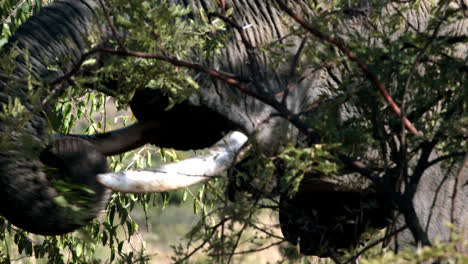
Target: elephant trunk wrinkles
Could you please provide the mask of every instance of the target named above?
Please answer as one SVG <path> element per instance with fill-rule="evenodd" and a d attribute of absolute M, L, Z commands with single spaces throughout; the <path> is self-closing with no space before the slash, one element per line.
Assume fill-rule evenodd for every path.
<path fill-rule="evenodd" d="M 69 232 L 83 225 L 87 220 L 91 219 L 103 208 L 108 197 L 108 191 L 96 182 L 96 175 L 107 171 L 106 159 L 93 145 L 82 139 L 66 137 L 56 140 L 49 145 L 50 136 L 47 121 L 43 114 L 48 112 L 55 102 L 49 98 L 46 105 L 39 110 L 36 103 L 29 97 L 27 85 L 12 83 L 16 80 L 26 80 L 31 73 L 31 78 L 50 81 L 65 75 L 89 48 L 88 36 L 95 30 L 99 38 L 103 40 L 109 36 L 104 29 L 96 27 L 96 22 L 98 6 L 95 1 L 81 0 L 58 1 L 45 8 L 22 25 L 2 50 L 2 54 L 8 54 L 11 50 L 20 53 L 16 58 L 16 67 L 10 76 L 5 76 L 6 69 L 0 69 L 2 76 L 0 80 L 0 102 L 2 107 L 17 97 L 28 111 L 27 117 L 7 126 L 5 125 L 6 119 L 14 119 L 7 116 L 0 124 L 1 139 L 0 162 L 0 214 L 8 219 L 11 223 L 28 231 L 40 234 L 51 235 Z M 62 180 L 75 184 L 81 184 L 95 193 L 87 196 L 86 191 L 76 190 L 68 185 L 63 185 Z M 78 195 L 90 202 L 82 204 L 63 202 L 70 195 Z M 69 190 L 64 193 L 58 193 L 54 187 L 59 186 Z M 76 205 L 84 210 L 76 212 Z M 39 97 L 44 100 L 46 92 Z M 51 70 L 50 65 L 59 70 Z M 58 173 L 64 176 L 56 177 Z"/>

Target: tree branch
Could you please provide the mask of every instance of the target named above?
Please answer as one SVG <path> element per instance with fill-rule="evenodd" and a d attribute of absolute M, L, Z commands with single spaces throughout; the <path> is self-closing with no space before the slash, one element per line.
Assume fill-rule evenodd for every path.
<path fill-rule="evenodd" d="M 116 50 L 105 48 L 96 48 L 93 53 L 98 52 L 102 52 L 122 56 L 128 56 L 165 61 L 173 65 L 188 68 L 207 75 L 211 77 L 222 81 L 230 85 L 235 87 L 244 93 L 272 107 L 278 111 L 279 115 L 289 121 L 304 134 L 308 136 L 311 143 L 318 143 L 320 139 L 319 135 L 315 132 L 303 122 L 299 118 L 296 114 L 292 113 L 288 108 L 279 102 L 273 97 L 271 97 L 266 94 L 260 94 L 250 89 L 243 83 L 235 75 L 219 71 L 205 67 L 199 64 L 194 63 L 179 59 L 175 56 L 171 56 L 160 54 L 148 53 L 132 51 Z"/>
<path fill-rule="evenodd" d="M 414 126 L 406 117 L 402 116 L 401 110 L 387 91 L 385 87 L 376 76 L 370 70 L 367 64 L 365 64 L 357 58 L 355 54 L 342 42 L 332 36 L 327 36 L 322 33 L 316 29 L 302 17 L 294 12 L 285 4 L 280 0 L 274 0 L 281 8 L 283 10 L 297 22 L 310 32 L 316 37 L 323 41 L 325 41 L 335 46 L 343 52 L 350 60 L 355 62 L 358 66 L 364 73 L 368 79 L 379 91 L 384 99 L 388 104 L 393 111 L 398 117 L 403 118 L 404 123 L 406 127 L 411 133 L 415 135 L 419 135 L 418 130 Z"/>

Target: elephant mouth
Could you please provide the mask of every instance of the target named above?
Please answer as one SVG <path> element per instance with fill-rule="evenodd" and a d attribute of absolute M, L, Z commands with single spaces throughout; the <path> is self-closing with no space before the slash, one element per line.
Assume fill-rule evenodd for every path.
<path fill-rule="evenodd" d="M 215 144 L 203 151 L 203 154 L 177 162 L 164 165 L 148 170 L 126 171 L 111 173 L 100 174 L 97 176 L 98 182 L 104 186 L 113 190 L 128 193 L 147 193 L 171 191 L 207 181 L 218 176 L 230 168 L 234 164 L 245 158 L 248 148 L 247 142 L 249 138 L 244 134 L 237 131 L 231 131 Z"/>

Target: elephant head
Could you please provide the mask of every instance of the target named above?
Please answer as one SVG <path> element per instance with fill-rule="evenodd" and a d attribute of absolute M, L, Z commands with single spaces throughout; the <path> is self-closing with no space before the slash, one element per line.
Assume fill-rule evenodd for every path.
<path fill-rule="evenodd" d="M 201 66 L 231 73 L 247 81 L 247 91 L 219 79 L 203 76 L 197 80 L 201 88 L 181 103 L 168 110 L 169 100 L 160 90 L 138 89 L 130 105 L 134 114 L 141 123 L 127 130 L 93 137 L 77 136 L 63 136 L 55 141 L 50 139 L 45 117 L 29 108 L 31 116 L 23 127 L 36 146 L 34 160 L 24 152 L 24 137 L 2 131 L 12 143 L 12 148 L 2 152 L 0 183 L 1 197 L 1 214 L 18 226 L 34 232 L 48 234 L 68 232 L 80 225 L 66 218 L 66 210 L 55 202 L 58 195 L 51 186 L 51 180 L 42 169 L 44 164 L 57 168 L 75 182 L 83 184 L 94 190 L 91 201 L 83 207 L 91 209 L 85 220 L 93 217 L 106 197 L 106 191 L 95 183 L 97 179 L 105 186 L 118 191 L 138 193 L 165 191 L 208 180 L 226 170 L 234 163 L 242 170 L 242 159 L 249 159 L 247 141 L 256 143 L 266 155 L 275 156 L 286 141 L 304 145 L 318 143 L 324 135 L 310 133 L 306 136 L 294 121 L 298 118 L 315 121 L 332 115 L 339 121 L 336 130 L 345 129 L 348 121 L 361 114 L 357 107 L 344 102 L 331 113 L 314 106 L 322 97 L 334 95 L 346 74 L 346 66 L 340 63 L 311 66 L 308 62 L 298 59 L 307 39 L 291 32 L 291 27 L 283 23 L 283 12 L 271 1 L 255 1 L 255 5 L 246 1 L 224 1 L 233 8 L 232 20 L 244 23 L 244 34 L 234 31 L 219 54 L 201 62 Z M 382 189 L 382 185 L 363 179 L 367 168 L 349 166 L 343 171 L 344 177 L 333 179 L 320 175 L 308 175 L 295 197 L 281 195 L 280 216 L 281 226 L 286 239 L 295 244 L 300 243 L 303 253 L 326 256 L 336 249 L 357 245 L 361 233 L 369 226 L 377 228 L 390 226 L 388 220 L 395 210 L 393 193 Z M 32 18 L 18 30 L 7 49 L 16 49 L 20 51 L 13 74 L 14 79 L 24 78 L 31 71 L 35 76 L 48 79 L 59 78 L 72 70 L 72 66 L 78 62 L 89 47 L 86 40 L 87 33 L 91 32 L 98 37 L 98 44 L 104 44 L 113 35 L 104 23 L 99 23 L 99 5 L 95 2 L 65 0 L 54 3 Z M 455 211 L 457 225 L 466 227 L 467 217 L 465 203 L 451 203 L 447 198 L 458 192 L 462 200 L 468 195 L 465 185 L 457 184 L 466 181 L 468 173 L 459 165 L 446 172 L 436 163 L 435 142 L 425 140 L 411 170 L 421 179 L 417 192 L 407 200 L 415 209 L 413 216 L 426 231 L 431 240 L 438 236 L 447 239 L 449 233 L 442 225 L 449 211 Z M 105 170 L 104 156 L 127 150 L 145 142 L 178 149 L 196 149 L 209 147 L 210 153 L 153 170 L 102 174 Z M 278 41 L 285 43 L 274 51 L 286 58 L 276 63 L 268 56 L 251 57 L 251 48 Z M 364 33 L 369 29 L 363 25 L 365 18 L 358 14 L 344 21 L 354 26 L 338 26 L 335 34 Z M 32 98 L 25 96 L 27 87 L 17 86 L 18 92 L 12 92 L 5 80 L 2 84 L 2 103 L 6 104 L 10 98 L 19 98 L 23 105 L 30 106 Z M 415 21 L 423 32 L 428 22 L 423 6 L 408 20 L 408 24 Z M 192 7 L 209 9 L 214 1 L 193 0 L 182 2 Z M 406 247 L 414 240 L 409 232 L 399 236 L 397 242 Z M 400 163 L 376 171 L 389 174 L 397 173 Z M 50 71 L 42 62 L 44 57 L 51 63 L 59 67 L 60 71 Z M 45 219 L 35 227 L 24 215 Z M 293 1 L 292 5 L 299 11 L 308 1 Z M 77 166 L 91 168 L 87 172 L 74 176 Z M 362 209 L 363 200 L 375 202 L 376 206 Z M 307 200 L 327 197 L 326 205 Z M 337 219 L 356 220 L 356 224 L 344 225 Z M 61 57 L 71 57 L 70 65 L 55 59 Z M 409 220 L 396 216 L 399 227 Z M 372 150 L 363 150 L 362 157 L 372 156 Z M 452 177 L 457 168 L 461 168 L 458 178 Z M 322 245 L 327 245 L 331 251 L 322 251 Z M 45 204 L 48 209 L 40 209 L 39 205 Z M 395 182 L 387 182 L 387 186 L 395 186 Z M 311 16 L 318 15 L 306 8 Z M 398 209 L 403 210 L 404 205 L 400 202 Z M 25 50 L 29 50 L 29 57 L 24 55 Z M 27 65 L 29 59 L 32 71 Z"/>
<path fill-rule="evenodd" d="M 9 56 L 13 53 L 18 54 L 13 59 L 14 69 L 0 68 L 0 94 L 2 111 L 10 111 L 9 106 L 16 104 L 25 107 L 18 113 L 3 113 L 0 123 L 1 142 L 0 183 L 0 214 L 16 226 L 34 233 L 48 235 L 63 234 L 74 230 L 82 226 L 97 215 L 106 205 L 110 192 L 96 181 L 96 174 L 107 172 L 106 156 L 128 150 L 145 143 L 144 135 L 154 124 L 138 124 L 127 129 L 92 136 L 64 135 L 52 134 L 47 116 L 59 93 L 53 90 L 47 93 L 43 86 L 38 99 L 32 96 L 33 91 L 22 81 L 27 79 L 42 80 L 42 84 L 46 87 L 48 81 L 59 79 L 65 75 L 89 47 L 90 43 L 87 39 L 90 28 L 95 29 L 102 42 L 108 38 L 105 27 L 97 28 L 97 3 L 93 1 L 60 1 L 43 9 L 21 26 L 1 52 L 2 56 Z M 58 85 L 62 88 L 68 86 L 65 82 Z"/>
<path fill-rule="evenodd" d="M 201 89 L 167 112 L 168 98 L 158 90 L 138 89 L 131 105 L 132 111 L 139 120 L 156 119 L 164 129 L 154 132 L 151 141 L 154 145 L 183 149 L 208 147 L 217 140 L 234 141 L 235 150 L 243 152 L 246 148 L 240 146 L 239 140 L 229 134 L 222 138 L 228 131 L 239 131 L 246 135 L 250 142 L 257 142 L 264 153 L 274 156 L 283 142 L 318 143 L 330 131 L 322 131 L 320 135 L 309 134 L 305 136 L 299 126 L 293 125 L 294 117 L 315 121 L 332 117 L 338 120 L 335 130 L 345 130 L 352 125 L 349 121 L 372 109 L 365 110 L 346 101 L 333 110 L 320 107 L 322 95 L 328 98 L 345 82 L 348 64 L 328 63 L 313 66 L 295 60 L 307 41 L 304 36 L 298 37 L 282 21 L 284 13 L 273 3 L 281 1 L 257 1 L 252 5 L 246 1 L 225 1 L 233 10 L 231 21 L 241 22 L 245 35 L 234 29 L 233 35 L 226 43 L 221 53 L 200 63 L 207 68 L 235 74 L 247 82 L 247 91 L 218 79 L 201 77 L 197 80 Z M 408 162 L 401 160 L 399 142 L 391 140 L 397 136 L 390 131 L 382 140 L 381 151 L 390 153 L 393 165 L 375 170 L 378 175 L 371 183 L 363 176 L 371 172 L 360 163 L 351 163 L 349 158 L 336 153 L 346 165 L 343 175 L 336 180 L 312 173 L 303 180 L 296 196 L 292 197 L 282 194 L 279 212 L 282 231 L 286 239 L 294 244 L 300 243 L 301 253 L 327 256 L 339 249 L 356 246 L 362 233 L 369 228 L 387 227 L 390 233 L 406 225 L 414 227 L 397 233 L 393 249 L 414 245 L 415 240 L 423 239 L 426 245 L 438 237 L 444 241 L 449 240 L 450 230 L 444 223 L 455 221 L 458 228 L 467 228 L 468 218 L 464 201 L 468 194 L 466 185 L 459 184 L 468 180 L 468 174 L 460 160 L 467 152 L 458 153 L 454 166 L 448 169 L 438 162 L 443 159 L 435 149 L 438 139 L 425 138 L 420 146 L 410 150 L 417 154 Z M 216 159 L 215 145 L 209 155 L 146 171 L 135 171 L 99 175 L 99 181 L 111 189 L 126 192 L 153 192 L 169 190 L 206 180 L 219 174 L 221 168 L 226 168 L 224 157 L 229 157 L 228 163 L 237 163 L 236 170 L 243 170 L 238 156 L 227 153 L 218 164 L 220 170 L 214 170 L 205 161 Z M 433 32 L 441 38 L 466 35 L 468 26 L 466 18 L 433 30 L 428 11 L 431 7 L 430 1 L 422 1 L 421 5 L 407 12 L 400 5 L 393 3 L 384 6 L 379 12 L 390 15 L 400 11 L 406 24 L 389 38 L 396 39 L 406 32 Z M 384 45 L 380 39 L 374 39 L 374 34 L 387 34 L 384 23 L 367 24 L 365 14 L 352 12 L 350 16 L 333 28 L 333 36 L 344 42 L 353 35 L 368 36 L 369 49 Z M 253 59 L 249 49 L 278 41 L 286 44 L 276 51 L 284 60 L 279 63 L 272 63 L 273 59 L 263 54 Z M 319 15 L 303 7 L 309 5 L 301 1 L 287 1 L 291 10 L 302 10 L 312 17 Z M 466 60 L 466 43 L 460 43 L 453 53 L 453 61 Z M 192 7 L 210 9 L 209 1 L 189 1 Z M 375 149 L 366 149 L 357 155 L 365 160 L 373 155 Z M 412 179 L 400 184 L 397 179 L 402 169 Z M 376 121 L 367 120 L 374 126 L 392 130 Z M 282 106 L 292 115 L 281 115 Z M 400 186 L 389 191 L 387 186 Z M 250 159 L 249 155 L 241 154 L 242 158 Z M 294 72 L 296 66 L 302 71 Z M 195 167 L 207 169 L 191 170 Z M 415 239 L 418 232 L 422 237 Z"/>

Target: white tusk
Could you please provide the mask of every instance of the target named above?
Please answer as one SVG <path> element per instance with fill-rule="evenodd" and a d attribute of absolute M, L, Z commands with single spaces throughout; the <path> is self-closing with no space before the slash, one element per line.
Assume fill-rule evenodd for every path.
<path fill-rule="evenodd" d="M 113 190 L 128 193 L 142 193 L 161 192 L 179 189 L 188 186 L 206 181 L 216 176 L 229 169 L 232 164 L 245 156 L 245 152 L 239 153 L 242 147 L 247 141 L 248 137 L 240 132 L 235 131 L 226 135 L 218 142 L 208 149 L 208 154 L 193 157 L 182 161 L 161 166 L 150 170 L 132 171 L 125 171 L 114 173 L 98 174 L 98 181 L 103 185 Z"/>

